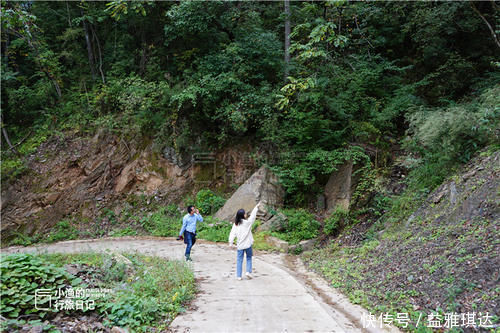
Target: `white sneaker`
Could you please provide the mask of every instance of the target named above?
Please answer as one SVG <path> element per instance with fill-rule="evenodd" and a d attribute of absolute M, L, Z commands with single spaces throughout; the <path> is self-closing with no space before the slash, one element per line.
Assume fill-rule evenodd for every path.
<path fill-rule="evenodd" d="M 247 272 L 245 274 L 248 279 L 252 279 L 253 277 L 251 273 Z"/>
<path fill-rule="evenodd" d="M 243 279 L 241 277 L 237 277 L 237 280 L 240 281 Z"/>

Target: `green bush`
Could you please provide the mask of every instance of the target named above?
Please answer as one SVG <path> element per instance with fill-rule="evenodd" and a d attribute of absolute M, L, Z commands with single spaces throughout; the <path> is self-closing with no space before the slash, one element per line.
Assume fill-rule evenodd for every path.
<path fill-rule="evenodd" d="M 165 119 L 169 117 L 168 113 L 170 109 L 168 107 L 169 91 L 167 82 L 149 82 L 135 76 L 131 76 L 123 79 L 112 79 L 105 85 L 96 89 L 94 98 L 91 102 L 92 109 L 102 116 L 102 120 L 106 122 L 96 125 L 108 125 L 111 130 L 119 129 L 125 133 L 132 134 L 146 134 L 152 130 L 157 131 Z M 116 109 L 120 110 L 120 116 L 114 116 Z"/>
<path fill-rule="evenodd" d="M 288 223 L 287 223 L 283 232 L 273 232 L 273 234 L 282 239 L 292 244 L 296 244 L 303 240 L 310 239 L 317 237 L 319 232 L 320 224 L 314 217 L 312 214 L 303 209 L 286 209 L 282 211 L 287 217 Z"/>
<path fill-rule="evenodd" d="M 498 130 L 500 123 L 500 87 L 498 85 L 483 92 L 481 96 L 471 102 L 458 104 L 442 108 L 421 109 L 408 115 L 407 118 L 410 124 L 409 139 L 405 144 L 407 148 L 418 153 L 421 157 L 416 166 L 421 174 L 418 178 L 433 187 L 441 183 L 444 177 L 453 171 L 452 167 L 459 163 L 467 162 L 475 153 L 487 144 L 498 144 L 500 140 L 500 134 Z M 431 177 L 431 181 L 425 181 L 426 177 Z"/>
<path fill-rule="evenodd" d="M 79 287 L 81 283 L 80 279 L 76 278 L 62 269 L 43 261 L 39 258 L 35 256 L 27 254 L 14 254 L 6 256 L 1 256 L 1 274 L 0 278 L 1 306 L 1 315 L 8 318 L 16 318 L 22 315 L 36 314 L 40 317 L 45 317 L 49 310 L 38 310 L 35 306 L 35 300 L 37 307 L 44 307 L 50 298 L 43 299 L 35 299 L 35 295 L 36 289 L 47 289 L 55 292 L 58 288 L 73 287 Z"/>
<path fill-rule="evenodd" d="M 6 157 L 4 153 L 2 153 L 1 169 L 2 181 L 8 181 L 16 178 L 23 174 L 27 169 L 25 164 L 22 159 L 16 156 L 10 156 Z"/>
<path fill-rule="evenodd" d="M 7 181 L 18 178 L 18 177 L 28 170 L 27 163 L 24 161 L 24 157 L 35 152 L 40 145 L 47 140 L 49 130 L 47 124 L 35 126 L 33 135 L 28 133 L 29 137 L 19 146 L 17 148 L 18 155 L 16 155 L 12 152 L 2 152 L 2 156 L 0 164 L 1 166 L 1 177 L 3 181 Z"/>
<path fill-rule="evenodd" d="M 327 235 L 333 235 L 340 228 L 348 224 L 349 212 L 346 210 L 340 207 L 338 207 L 325 221 L 324 229 L 324 233 Z"/>
<path fill-rule="evenodd" d="M 63 240 L 69 240 L 78 238 L 78 230 L 72 225 L 70 221 L 66 220 L 61 220 L 63 221 L 58 222 L 51 232 L 47 235 L 47 242 L 55 242 Z"/>
<path fill-rule="evenodd" d="M 150 233 L 155 236 L 168 237 L 172 237 L 177 235 L 182 226 L 182 217 L 178 215 L 179 216 L 172 216 L 170 212 L 165 207 L 161 207 L 160 209 L 148 216 L 143 217 L 140 221 L 140 223 L 146 231 Z"/>
<path fill-rule="evenodd" d="M 223 198 L 217 195 L 209 189 L 202 189 L 197 193 L 196 198 L 196 206 L 199 210 L 201 214 L 206 215 L 212 215 L 223 206 L 226 200 Z"/>
<path fill-rule="evenodd" d="M 111 231 L 110 236 L 116 237 L 125 236 L 136 236 L 138 232 L 129 226 L 123 229 L 116 229 Z"/>
<path fill-rule="evenodd" d="M 225 222 L 214 221 L 210 216 L 206 216 L 208 217 L 204 217 L 204 222 L 199 224 L 198 225 L 197 233 L 197 237 L 203 239 L 215 242 L 227 242 L 232 226 L 232 224 Z"/>
<path fill-rule="evenodd" d="M 279 162 L 270 168 L 280 177 L 280 181 L 283 186 L 295 205 L 303 205 L 306 201 L 306 196 L 322 190 L 330 174 L 345 162 L 350 160 L 355 164 L 363 166 L 371 163 L 369 157 L 361 147 L 352 147 L 348 148 L 342 148 L 330 151 L 322 149 L 311 149 L 306 152 L 294 151 L 285 151 L 280 154 Z"/>
<path fill-rule="evenodd" d="M 174 204 L 168 204 L 166 208 L 166 213 L 171 216 L 177 216 L 179 215 L 178 206 Z"/>
<path fill-rule="evenodd" d="M 40 241 L 40 235 L 38 234 L 32 235 L 34 236 L 29 236 L 19 232 L 13 232 L 12 237 L 11 239 L 6 241 L 6 245 L 9 246 L 15 246 L 19 245 L 24 246 L 28 246 L 32 244 L 36 243 Z"/>

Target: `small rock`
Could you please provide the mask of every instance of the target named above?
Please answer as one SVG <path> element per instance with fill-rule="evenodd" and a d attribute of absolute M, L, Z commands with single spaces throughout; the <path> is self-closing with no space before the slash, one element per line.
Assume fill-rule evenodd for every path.
<path fill-rule="evenodd" d="M 301 246 L 303 251 L 308 251 L 313 249 L 315 244 L 316 244 L 317 239 L 312 239 L 308 240 L 304 240 L 300 242 L 299 241 L 299 246 Z"/>
<path fill-rule="evenodd" d="M 78 265 L 72 264 L 66 264 L 65 266 L 64 264 L 64 269 L 69 273 L 76 276 L 80 271 Z"/>
<path fill-rule="evenodd" d="M 112 326 L 111 333 L 128 333 L 128 330 L 125 329 L 120 327 L 114 326 L 113 328 Z"/>
<path fill-rule="evenodd" d="M 435 195 L 433 199 L 433 203 L 435 204 L 439 203 L 446 194 L 447 193 L 447 189 L 445 186 L 440 192 Z"/>
<path fill-rule="evenodd" d="M 450 203 L 451 205 L 455 205 L 457 201 L 457 193 L 458 195 L 456 188 L 455 182 L 451 182 L 450 187 Z"/>
<path fill-rule="evenodd" d="M 126 264 L 128 266 L 132 266 L 132 262 L 130 260 L 119 253 L 113 253 L 113 258 L 117 261 L 115 262 Z"/>
<path fill-rule="evenodd" d="M 43 201 L 43 202 L 45 205 L 49 205 L 55 203 L 59 198 L 61 194 L 57 192 L 53 192 L 48 194 Z"/>
<path fill-rule="evenodd" d="M 100 322 L 94 322 L 93 326 L 95 330 L 105 330 L 105 329 L 104 325 Z"/>
<path fill-rule="evenodd" d="M 34 326 L 27 332 L 30 333 L 39 333 L 43 332 L 43 330 L 42 326 Z"/>
<path fill-rule="evenodd" d="M 280 213 L 277 214 L 270 219 L 259 226 L 258 230 L 261 231 L 282 231 L 286 228 L 287 224 L 288 223 L 287 218 L 284 214 Z"/>
<path fill-rule="evenodd" d="M 414 221 L 416 217 L 413 213 L 408 219 L 405 225 L 408 228 L 413 221 Z"/>
<path fill-rule="evenodd" d="M 469 172 L 464 175 L 463 174 L 463 179 L 464 181 L 472 177 L 476 174 L 476 170 L 473 170 Z"/>
<path fill-rule="evenodd" d="M 275 247 L 284 251 L 287 252 L 289 248 L 289 244 L 287 242 L 271 236 L 270 235 L 267 239 L 268 243 L 274 247 Z"/>

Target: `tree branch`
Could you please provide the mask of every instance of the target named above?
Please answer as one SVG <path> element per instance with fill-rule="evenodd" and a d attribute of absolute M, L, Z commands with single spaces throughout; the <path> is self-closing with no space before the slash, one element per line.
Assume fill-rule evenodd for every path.
<path fill-rule="evenodd" d="M 500 49 L 500 42 L 495 32 L 495 31 L 490 24 L 486 19 L 475 6 L 472 1 L 471 3 L 470 1 L 470 5 L 474 12 L 476 12 L 486 24 L 487 25 L 494 40 L 498 48 L 499 47 Z"/>

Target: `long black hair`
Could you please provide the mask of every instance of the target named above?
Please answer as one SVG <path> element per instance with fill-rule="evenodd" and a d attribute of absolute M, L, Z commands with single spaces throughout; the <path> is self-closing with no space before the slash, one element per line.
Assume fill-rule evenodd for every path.
<path fill-rule="evenodd" d="M 242 221 L 245 217 L 245 210 L 243 209 L 239 209 L 236 215 L 235 222 L 236 226 L 237 225 L 241 224 Z"/>

